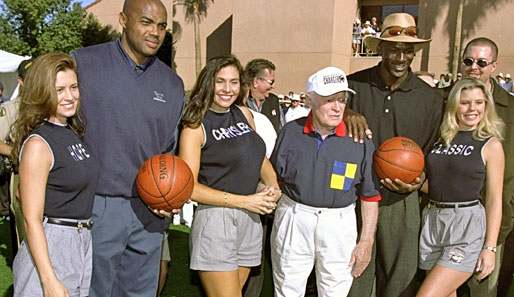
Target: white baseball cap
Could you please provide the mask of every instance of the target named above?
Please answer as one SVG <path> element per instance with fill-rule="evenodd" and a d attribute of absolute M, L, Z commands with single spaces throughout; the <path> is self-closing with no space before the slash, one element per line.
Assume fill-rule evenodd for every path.
<path fill-rule="evenodd" d="M 293 94 L 293 96 L 289 98 L 292 100 L 296 101 L 300 101 L 301 99 L 299 94 Z"/>
<path fill-rule="evenodd" d="M 342 91 L 347 91 L 355 94 L 355 91 L 349 88 L 345 73 L 339 68 L 330 66 L 322 69 L 312 75 L 308 78 L 306 92 L 314 92 L 321 96 L 329 96 Z"/>

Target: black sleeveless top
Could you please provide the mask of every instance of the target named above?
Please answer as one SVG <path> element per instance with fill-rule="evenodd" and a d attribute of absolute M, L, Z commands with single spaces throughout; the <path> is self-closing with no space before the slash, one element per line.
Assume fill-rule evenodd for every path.
<path fill-rule="evenodd" d="M 90 152 L 79 138 L 71 129 L 68 125 L 65 126 L 49 122 L 47 122 L 34 130 L 30 135 L 39 135 L 48 145 L 51 151 L 53 158 L 53 163 L 50 169 L 46 189 L 44 215 L 50 217 L 78 219 L 89 219 L 91 215 L 96 188 L 100 171 L 98 161 L 91 156 Z"/>
<path fill-rule="evenodd" d="M 426 161 L 427 177 L 429 181 L 429 196 L 431 200 L 442 202 L 464 202 L 483 198 L 479 192 L 483 189 L 486 173 L 486 169 L 482 154 L 482 150 L 485 145 L 491 138 L 484 141 L 477 141 L 473 140 L 472 135 L 473 131 L 459 131 L 453 140 L 451 145 L 446 147 L 444 143 L 438 142 L 427 156 Z"/>
<path fill-rule="evenodd" d="M 228 112 L 217 112 L 212 110 L 208 110 L 205 115 L 202 125 L 205 137 L 205 142 L 201 152 L 200 166 L 198 179 L 200 183 L 218 190 L 225 191 L 236 194 L 246 195 L 255 193 L 265 153 L 265 146 L 264 142 L 261 138 L 250 126 L 247 121 L 245 116 L 239 107 L 232 106 Z"/>

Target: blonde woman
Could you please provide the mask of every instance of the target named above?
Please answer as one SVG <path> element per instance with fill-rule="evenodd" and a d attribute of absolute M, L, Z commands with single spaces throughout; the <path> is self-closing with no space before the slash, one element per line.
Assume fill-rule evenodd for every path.
<path fill-rule="evenodd" d="M 420 240 L 420 268 L 427 271 L 427 276 L 416 296 L 456 296 L 456 289 L 475 272 L 479 281 L 487 276 L 494 270 L 496 244 L 500 226 L 502 210 L 502 192 L 504 165 L 504 155 L 501 143 L 504 124 L 496 114 L 491 93 L 482 81 L 472 78 L 464 78 L 456 83 L 449 95 L 446 111 L 441 126 L 441 139 L 426 157 L 427 179 L 421 190 L 428 193 L 430 200 L 422 215 L 422 228 Z M 486 195 L 482 199 L 481 192 L 484 187 Z"/>

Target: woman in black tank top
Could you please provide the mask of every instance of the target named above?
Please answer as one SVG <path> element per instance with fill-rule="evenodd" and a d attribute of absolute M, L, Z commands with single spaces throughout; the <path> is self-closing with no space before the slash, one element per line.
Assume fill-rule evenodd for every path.
<path fill-rule="evenodd" d="M 91 213 L 99 172 L 99 165 L 81 141 L 85 129 L 80 118 L 79 92 L 75 62 L 69 55 L 61 53 L 48 53 L 37 58 L 29 70 L 20 94 L 20 109 L 13 130 L 14 145 L 12 154 L 13 160 L 19 167 L 20 184 L 19 190 L 26 231 L 26 237 L 15 258 L 13 265 L 14 296 L 88 296 L 92 269 Z"/>
<path fill-rule="evenodd" d="M 179 156 L 186 161 L 191 168 L 195 179 L 195 185 L 191 199 L 199 203 L 190 235 L 191 269 L 198 270 L 203 285 L 208 296 L 241 296 L 241 290 L 250 272 L 250 266 L 260 265 L 260 249 L 251 252 L 247 250 L 260 245 L 262 238 L 254 235 L 259 232 L 260 224 L 259 215 L 272 213 L 280 194 L 275 173 L 269 161 L 264 157 L 264 143 L 256 133 L 251 113 L 243 104 L 246 88 L 243 78 L 243 69 L 235 56 L 222 56 L 210 60 L 201 72 L 193 89 L 182 119 L 182 130 L 179 145 Z M 226 242 L 240 242 L 241 244 L 225 248 Z M 259 180 L 266 185 L 260 190 L 256 190 Z M 244 259 L 239 258 L 241 254 L 246 254 Z"/>
<path fill-rule="evenodd" d="M 426 270 L 427 275 L 416 296 L 456 296 L 456 289 L 475 273 L 478 280 L 482 280 L 493 271 L 495 263 L 496 244 L 500 226 L 502 210 L 502 193 L 504 165 L 504 156 L 501 142 L 504 124 L 495 113 L 494 104 L 491 93 L 482 81 L 472 78 L 464 78 L 455 84 L 449 95 L 447 106 L 441 127 L 441 139 L 427 156 L 427 181 L 420 190 L 429 194 L 430 202 L 423 211 L 420 244 L 420 268 Z M 481 189 L 485 189 L 485 198 L 481 197 Z M 485 212 L 481 205 L 480 200 L 485 207 Z"/>

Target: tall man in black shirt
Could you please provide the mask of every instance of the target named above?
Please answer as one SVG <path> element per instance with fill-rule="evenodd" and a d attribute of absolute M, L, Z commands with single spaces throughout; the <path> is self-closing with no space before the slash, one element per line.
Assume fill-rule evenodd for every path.
<path fill-rule="evenodd" d="M 416 52 L 430 41 L 418 38 L 415 20 L 411 15 L 404 13 L 394 13 L 384 19 L 381 37 L 368 37 L 364 40 L 367 47 L 383 56 L 381 62 L 376 66 L 356 73 L 348 77 L 350 87 L 357 92 L 347 106 L 365 117 L 373 134 L 373 140 L 375 147 L 391 137 L 402 136 L 414 139 L 426 154 L 438 137 L 438 132 L 443 110 L 443 100 L 435 90 L 414 75 L 410 66 Z M 355 280 L 349 296 L 362 297 L 370 297 L 376 275 L 377 296 L 386 297 L 414 296 L 416 288 L 415 284 L 418 256 L 419 227 L 420 223 L 418 191 L 424 180 L 424 173 L 411 184 L 406 184 L 399 180 L 382 179 L 382 199 L 379 203 L 379 212 L 374 252 L 370 264 L 363 274 Z"/>

